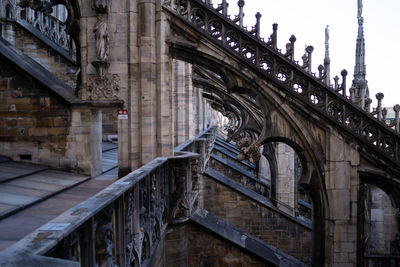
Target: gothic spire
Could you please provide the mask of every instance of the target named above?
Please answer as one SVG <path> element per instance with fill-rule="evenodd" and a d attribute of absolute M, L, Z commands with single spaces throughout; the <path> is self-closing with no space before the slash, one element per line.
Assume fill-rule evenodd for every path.
<path fill-rule="evenodd" d="M 354 78 L 352 82 L 352 86 L 356 89 L 356 98 L 363 98 L 363 101 L 369 97 L 369 92 L 366 77 L 365 53 L 365 46 L 364 31 L 363 26 L 364 20 L 362 16 L 363 6 L 362 0 L 358 0 L 358 33 L 356 47 L 356 53 L 354 73 Z"/>

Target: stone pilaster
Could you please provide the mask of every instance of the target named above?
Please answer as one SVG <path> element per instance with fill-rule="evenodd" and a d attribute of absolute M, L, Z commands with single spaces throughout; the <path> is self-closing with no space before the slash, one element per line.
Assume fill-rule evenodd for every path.
<path fill-rule="evenodd" d="M 194 136 L 194 129 L 195 125 L 194 118 L 194 112 L 193 97 L 194 99 L 192 80 L 192 65 L 189 63 L 185 63 L 185 140 L 187 140 Z"/>
<path fill-rule="evenodd" d="M 175 60 L 174 63 L 173 73 L 175 73 L 175 89 L 174 87 L 175 96 L 175 145 L 178 145 L 182 143 L 186 140 L 186 105 L 185 92 L 186 94 L 185 85 L 186 80 L 185 77 L 185 62 L 179 60 Z"/>
<path fill-rule="evenodd" d="M 161 4 L 162 1 L 157 1 L 156 6 L 156 21 L 157 25 L 156 29 L 157 43 L 157 47 L 156 51 L 157 55 L 157 119 L 157 152 L 158 156 L 167 156 L 172 155 L 174 146 L 173 141 L 173 123 L 172 78 L 172 61 L 168 54 L 168 47 L 165 40 L 169 33 L 169 24 L 167 20 L 167 14 L 162 11 Z"/>
<path fill-rule="evenodd" d="M 326 168 L 327 170 L 325 174 L 328 199 L 330 208 L 329 221 L 329 236 L 326 240 L 332 240 L 326 244 L 329 251 L 327 258 L 328 263 L 335 266 L 356 266 L 357 262 L 357 213 L 359 205 L 358 200 L 359 178 L 357 170 L 360 161 L 358 152 L 347 144 L 336 132 L 332 131 L 328 143 Z"/>
<path fill-rule="evenodd" d="M 102 114 L 100 110 L 87 108 L 73 108 L 71 114 L 71 124 L 69 136 L 67 138 L 67 149 L 66 158 L 71 162 L 65 163 L 65 167 L 71 166 L 69 167 L 76 169 L 81 172 L 92 176 L 93 177 L 98 176 L 102 171 L 101 166 L 102 148 L 101 144 L 102 140 Z"/>

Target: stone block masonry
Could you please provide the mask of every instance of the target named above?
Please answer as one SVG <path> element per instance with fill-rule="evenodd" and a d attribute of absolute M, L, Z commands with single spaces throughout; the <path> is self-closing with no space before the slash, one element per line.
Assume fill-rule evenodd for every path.
<path fill-rule="evenodd" d="M 203 193 L 204 197 L 204 209 L 236 226 L 252 235 L 257 237 L 275 247 L 305 263 L 310 263 L 312 252 L 312 235 L 311 230 L 304 227 L 290 220 L 284 216 L 256 202 L 251 200 L 243 195 L 232 190 L 223 185 L 216 182 L 205 176 Z"/>
<path fill-rule="evenodd" d="M 171 267 L 180 266 L 203 266 L 224 267 L 255 266 L 253 267 L 275 266 L 264 262 L 256 257 L 246 253 L 240 249 L 230 244 L 199 226 L 190 223 L 184 225 L 169 227 L 166 234 L 165 241 L 165 256 L 166 262 L 165 266 Z"/>
<path fill-rule="evenodd" d="M 71 124 L 71 110 L 62 100 L 51 93 L 36 82 L 24 76 L 15 68 L 2 59 L 0 64 L 0 154 L 8 156 L 16 160 L 29 159 L 33 162 L 48 165 L 58 165 L 60 163 L 50 162 L 59 160 L 61 156 L 66 153 L 67 137 L 69 133 L 69 128 Z"/>

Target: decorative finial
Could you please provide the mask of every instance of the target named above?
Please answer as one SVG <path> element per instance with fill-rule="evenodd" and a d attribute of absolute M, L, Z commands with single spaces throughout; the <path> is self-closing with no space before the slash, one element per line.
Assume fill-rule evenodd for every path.
<path fill-rule="evenodd" d="M 279 24 L 275 23 L 271 26 L 273 26 L 273 32 L 270 36 L 268 41 L 267 44 L 268 45 L 275 49 L 277 49 L 277 33 L 278 25 Z"/>
<path fill-rule="evenodd" d="M 244 18 L 243 8 L 245 4 L 245 1 L 244 0 L 240 0 L 238 1 L 239 11 L 239 17 L 238 15 L 239 20 L 239 24 L 240 28 L 243 28 L 243 16 Z"/>
<path fill-rule="evenodd" d="M 287 43 L 286 46 L 286 52 L 284 56 L 288 58 L 293 61 L 294 61 L 294 46 L 296 39 L 297 38 L 293 35 L 291 35 L 291 37 L 289 39 L 290 43 Z"/>
<path fill-rule="evenodd" d="M 396 131 L 399 132 L 400 130 L 399 116 L 400 110 L 400 105 L 398 104 L 396 104 L 393 108 L 393 109 L 395 113 L 395 118 L 393 123 L 393 127 L 394 126 Z"/>
<path fill-rule="evenodd" d="M 303 64 L 301 67 L 311 73 L 312 65 L 312 53 L 314 49 L 313 46 L 306 46 L 305 50 L 305 54 L 302 56 Z"/>

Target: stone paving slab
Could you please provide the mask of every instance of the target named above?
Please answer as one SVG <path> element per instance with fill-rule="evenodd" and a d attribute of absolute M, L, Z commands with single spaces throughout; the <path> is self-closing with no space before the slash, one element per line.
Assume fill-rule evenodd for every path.
<path fill-rule="evenodd" d="M 97 180 L 116 180 L 114 179 L 118 178 L 118 168 L 114 168 L 110 170 L 95 178 Z"/>
<path fill-rule="evenodd" d="M 102 153 L 102 172 L 104 173 L 109 171 L 117 167 L 118 167 L 118 150 L 117 148 L 113 148 L 113 149 Z M 104 141 L 103 144 L 104 146 Z"/>
<path fill-rule="evenodd" d="M 118 145 L 110 142 L 102 142 L 102 151 L 104 152 L 111 149 L 115 149 L 119 146 Z"/>
<path fill-rule="evenodd" d="M 39 197 L 25 196 L 25 195 L 6 193 L 8 192 L 4 192 L 0 193 L 0 203 L 3 204 L 10 205 L 21 206 L 26 205 L 39 199 L 41 199 Z"/>
<path fill-rule="evenodd" d="M 25 179 L 29 181 L 37 182 L 41 182 L 49 184 L 54 184 L 62 186 L 70 186 L 78 182 L 82 181 L 83 176 L 76 176 L 72 173 L 60 172 L 58 171 L 48 170 L 39 173 L 28 176 Z"/>
<path fill-rule="evenodd" d="M 0 219 L 9 216 L 9 215 L 45 199 L 62 191 L 85 181 L 86 180 L 91 179 L 89 177 L 66 172 L 51 170 L 44 170 L 34 174 L 28 175 L 6 182 L 0 184 L 0 205 L 8 205 L 0 209 Z"/>
<path fill-rule="evenodd" d="M 60 171 L 47 169 L 47 167 L 28 163 L 14 162 L 7 158 L 0 156 L 0 250 L 1 250 L 11 245 L 29 233 L 60 214 L 64 211 L 85 200 L 109 185 L 118 178 L 118 150 L 116 144 L 105 142 L 103 145 L 103 153 L 102 164 L 103 174 L 93 179 L 86 176 Z M 29 220 L 29 224 L 25 223 Z"/>
<path fill-rule="evenodd" d="M 2 183 L 27 175 L 39 172 L 48 169 L 46 166 L 37 165 L 29 163 L 22 162 L 18 162 L 8 161 L 6 162 L 1 162 L 0 165 L 0 183 Z"/>
<path fill-rule="evenodd" d="M 50 191 L 48 192 L 57 191 L 63 189 L 64 186 L 59 185 L 55 184 L 46 183 L 34 181 L 27 180 L 26 178 L 19 178 L 19 179 L 8 182 L 6 184 L 23 187 L 24 188 L 30 188 L 37 189 L 45 191 Z"/>
<path fill-rule="evenodd" d="M 3 192 L 18 194 L 21 194 L 29 196 L 34 196 L 43 197 L 47 195 L 48 193 L 48 191 L 36 189 L 28 188 L 6 184 L 2 184 L 0 187 L 0 193 Z"/>
<path fill-rule="evenodd" d="M 17 207 L 16 205 L 13 205 L 0 203 L 0 213 L 5 213 L 11 211 Z"/>
<path fill-rule="evenodd" d="M 117 176 L 114 176 L 114 179 L 101 180 L 96 178 L 88 180 L 74 187 L 68 189 L 60 193 L 27 208 L 4 219 L 0 219 L 0 251 L 10 246 L 25 236 L 65 211 L 94 195 L 109 185 L 116 180 Z M 117 173 L 119 173 L 117 169 L 112 170 Z M 25 223 L 29 220 L 29 224 Z M 0 208 L 2 207 L 0 203 Z"/>

